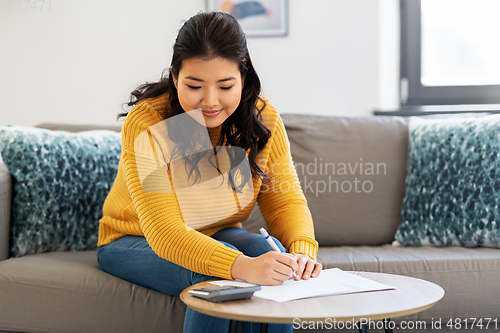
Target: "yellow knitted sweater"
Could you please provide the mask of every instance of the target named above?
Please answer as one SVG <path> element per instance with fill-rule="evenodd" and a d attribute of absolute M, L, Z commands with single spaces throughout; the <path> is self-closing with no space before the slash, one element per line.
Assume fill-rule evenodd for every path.
<path fill-rule="evenodd" d="M 253 197 L 248 205 L 240 209 L 233 215 L 211 224 L 193 229 L 185 225 L 175 189 L 170 193 L 153 193 L 144 189 L 140 180 L 134 143 L 138 136 L 166 118 L 168 110 L 168 98 L 166 94 L 139 102 L 128 114 L 122 128 L 122 151 L 117 175 L 113 186 L 103 206 L 103 216 L 100 221 L 98 246 L 102 246 L 127 235 L 135 235 L 144 236 L 153 250 L 158 256 L 198 273 L 232 280 L 230 272 L 233 262 L 241 252 L 231 249 L 210 237 L 219 230 L 229 227 L 242 227 L 241 223 L 248 219 L 256 201 L 268 226 L 270 234 L 277 238 L 290 253 L 302 253 L 316 259 L 318 244 L 315 240 L 312 218 L 299 182 L 291 157 L 289 143 L 282 120 L 275 108 L 266 99 L 266 106 L 262 113 L 262 119 L 272 133 L 269 141 L 259 156 L 258 164 L 269 177 L 270 184 L 259 179 L 253 178 Z M 208 130 L 212 144 L 216 144 L 220 136 L 220 127 Z M 217 214 L 219 208 L 215 205 L 212 210 L 203 211 L 202 214 Z"/>

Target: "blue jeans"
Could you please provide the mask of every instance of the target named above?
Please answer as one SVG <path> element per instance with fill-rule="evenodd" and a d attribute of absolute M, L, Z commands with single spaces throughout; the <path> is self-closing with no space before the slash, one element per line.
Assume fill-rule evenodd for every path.
<path fill-rule="evenodd" d="M 167 294 L 177 296 L 186 288 L 198 283 L 218 278 L 197 273 L 166 260 L 156 255 L 143 236 L 126 236 L 99 248 L 97 257 L 101 270 L 129 282 Z M 247 256 L 255 257 L 273 250 L 261 234 L 250 233 L 243 229 L 232 227 L 218 231 L 212 237 L 230 248 L 241 251 Z M 184 322 L 184 333 L 202 332 L 207 333 L 212 332 L 217 333 L 229 331 L 229 320 L 206 315 L 195 311 L 188 307 L 186 311 Z M 293 331 L 293 324 L 268 324 L 268 332 L 280 333 Z M 245 332 L 260 332 L 260 323 L 244 322 Z M 282 251 L 286 251 L 279 241 L 274 239 Z"/>

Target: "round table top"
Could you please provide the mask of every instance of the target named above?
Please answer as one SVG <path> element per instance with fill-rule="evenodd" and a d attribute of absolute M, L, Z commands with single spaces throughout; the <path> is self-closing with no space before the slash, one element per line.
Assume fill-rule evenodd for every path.
<path fill-rule="evenodd" d="M 201 313 L 217 317 L 235 320 L 268 323 L 293 323 L 297 317 L 302 321 L 318 321 L 334 320 L 341 322 L 367 320 L 378 320 L 388 318 L 393 318 L 420 312 L 434 306 L 444 295 L 444 291 L 440 286 L 424 280 L 400 275 L 366 272 L 350 272 L 396 288 L 395 290 L 389 290 L 316 297 L 284 302 L 277 302 L 255 297 L 248 299 L 216 303 L 201 299 L 188 294 L 188 290 L 212 286 L 209 282 L 200 283 L 185 289 L 180 296 L 181 300 L 191 308 Z"/>

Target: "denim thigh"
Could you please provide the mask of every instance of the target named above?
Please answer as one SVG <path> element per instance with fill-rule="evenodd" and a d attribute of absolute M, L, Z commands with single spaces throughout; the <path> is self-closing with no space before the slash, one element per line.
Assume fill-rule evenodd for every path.
<path fill-rule="evenodd" d="M 194 272 L 160 257 L 151 249 L 145 237 L 128 235 L 106 245 L 100 247 L 98 251 L 98 262 L 101 270 L 135 284 L 178 297 L 184 289 L 194 284 L 219 278 Z M 256 257 L 273 250 L 262 235 L 248 232 L 241 228 L 232 227 L 218 231 L 212 237 L 232 249 L 238 250 L 251 257 Z M 279 241 L 273 238 L 280 249 L 284 252 L 286 251 Z"/>
<path fill-rule="evenodd" d="M 217 277 L 205 275 L 191 271 L 181 266 L 159 257 L 150 247 L 145 237 L 129 235 L 103 246 L 98 249 L 98 262 L 101 270 L 129 282 L 174 296 L 179 296 L 184 289 L 192 285 L 212 279 L 221 279 Z M 238 250 L 230 244 L 222 242 L 225 246 Z"/>
<path fill-rule="evenodd" d="M 159 257 L 151 248 L 144 236 L 125 236 L 98 249 L 98 262 L 101 270 L 122 279 L 169 295 L 178 296 L 185 288 L 201 282 L 218 278 L 197 273 Z M 254 257 L 273 250 L 262 235 L 250 233 L 240 228 L 226 228 L 216 233 L 212 237 L 232 249 L 239 250 L 249 256 Z M 227 332 L 229 327 L 229 320 L 209 316 L 197 312 L 188 307 L 185 315 L 184 329 L 185 333 L 212 332 Z M 275 333 L 292 332 L 293 326 L 289 324 L 269 324 L 268 331 Z M 259 332 L 261 324 L 257 323 L 244 322 L 245 332 Z M 274 240 L 281 250 L 285 252 L 284 248 L 275 238 Z"/>
<path fill-rule="evenodd" d="M 266 240 L 261 234 L 251 233 L 242 228 L 230 227 L 219 231 L 211 237 L 222 242 L 231 244 L 246 255 L 252 257 L 256 257 L 273 250 Z M 287 252 L 281 243 L 275 238 L 271 236 L 273 240 L 283 252 Z"/>

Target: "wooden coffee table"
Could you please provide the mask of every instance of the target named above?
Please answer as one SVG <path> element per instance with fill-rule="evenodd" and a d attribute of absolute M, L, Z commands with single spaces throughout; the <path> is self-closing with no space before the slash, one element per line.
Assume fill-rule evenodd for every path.
<path fill-rule="evenodd" d="M 180 296 L 181 300 L 191 308 L 201 313 L 235 321 L 245 321 L 265 323 L 283 323 L 310 322 L 351 322 L 373 321 L 403 316 L 423 311 L 433 306 L 444 296 L 444 291 L 440 286 L 424 280 L 400 275 L 364 272 L 350 272 L 396 288 L 392 290 L 317 297 L 290 301 L 281 303 L 259 298 L 254 296 L 250 299 L 216 303 L 208 301 L 189 295 L 188 291 L 192 289 L 214 286 L 207 282 L 200 283 L 185 289 Z M 266 325 L 262 325 L 266 329 Z"/>

